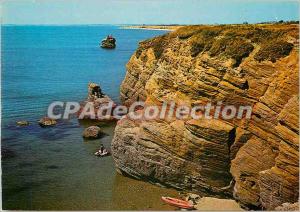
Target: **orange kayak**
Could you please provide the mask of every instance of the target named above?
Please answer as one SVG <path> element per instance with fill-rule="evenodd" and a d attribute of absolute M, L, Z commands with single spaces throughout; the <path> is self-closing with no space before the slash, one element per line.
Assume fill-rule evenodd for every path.
<path fill-rule="evenodd" d="M 175 206 L 179 208 L 188 209 L 194 209 L 194 206 L 190 203 L 187 201 L 179 199 L 168 197 L 162 197 L 162 200 L 167 203 L 171 205 Z"/>

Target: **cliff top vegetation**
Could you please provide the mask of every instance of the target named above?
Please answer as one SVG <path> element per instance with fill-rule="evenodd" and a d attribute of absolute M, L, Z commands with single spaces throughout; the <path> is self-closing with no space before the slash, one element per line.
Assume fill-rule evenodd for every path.
<path fill-rule="evenodd" d="M 241 63 L 242 59 L 248 56 L 253 51 L 255 46 L 259 46 L 259 50 L 255 53 L 254 58 L 258 61 L 263 61 L 268 60 L 274 62 L 278 59 L 287 56 L 295 45 L 290 42 L 291 39 L 298 39 L 298 24 L 284 23 L 280 24 L 248 24 L 226 25 L 199 25 L 185 26 L 181 27 L 175 31 L 170 32 L 164 35 L 160 36 L 140 42 L 139 47 L 135 53 L 138 58 L 142 51 L 149 48 L 153 48 L 156 59 L 159 59 L 165 50 L 171 42 L 172 39 L 178 39 L 182 41 L 187 41 L 190 46 L 191 56 L 196 58 L 201 52 L 206 52 L 212 56 L 223 56 L 227 58 L 231 58 L 235 60 L 235 66 L 237 66 Z"/>

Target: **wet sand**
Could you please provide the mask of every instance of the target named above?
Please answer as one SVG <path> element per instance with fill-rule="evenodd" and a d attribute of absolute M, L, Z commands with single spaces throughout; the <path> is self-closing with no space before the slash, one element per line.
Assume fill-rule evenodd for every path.
<path fill-rule="evenodd" d="M 195 207 L 197 210 L 206 211 L 243 211 L 243 210 L 240 206 L 235 200 L 227 199 L 221 199 L 209 197 L 205 197 L 201 198 Z"/>

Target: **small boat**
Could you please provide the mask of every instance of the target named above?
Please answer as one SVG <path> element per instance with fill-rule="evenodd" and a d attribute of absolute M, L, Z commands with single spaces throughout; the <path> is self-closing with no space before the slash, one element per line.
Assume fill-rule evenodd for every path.
<path fill-rule="evenodd" d="M 167 203 L 173 206 L 175 206 L 179 208 L 188 209 L 194 209 L 194 206 L 190 203 L 187 201 L 179 199 L 168 197 L 162 197 L 162 200 Z"/>
<path fill-rule="evenodd" d="M 98 151 L 94 153 L 94 155 L 100 157 L 108 156 L 111 154 L 109 152 L 105 150 L 103 153 L 101 153 Z"/>

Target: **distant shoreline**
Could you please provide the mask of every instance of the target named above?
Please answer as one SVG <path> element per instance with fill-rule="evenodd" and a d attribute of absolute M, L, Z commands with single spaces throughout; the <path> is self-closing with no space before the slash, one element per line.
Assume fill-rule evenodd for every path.
<path fill-rule="evenodd" d="M 135 29 L 152 30 L 158 30 L 173 31 L 183 26 L 184 25 L 138 25 L 134 26 L 136 25 L 133 25 L 129 26 L 124 26 L 120 28 L 127 29 Z"/>

